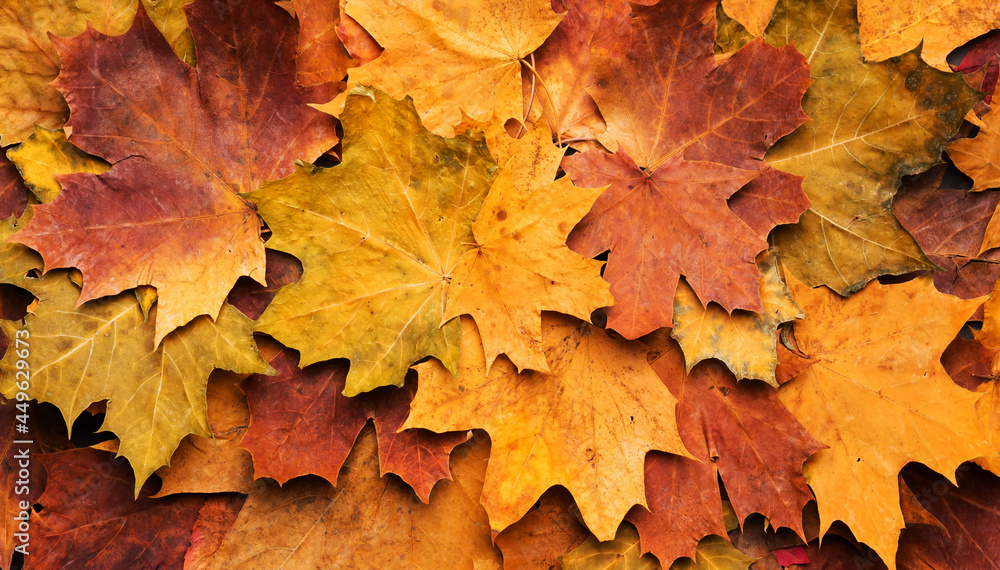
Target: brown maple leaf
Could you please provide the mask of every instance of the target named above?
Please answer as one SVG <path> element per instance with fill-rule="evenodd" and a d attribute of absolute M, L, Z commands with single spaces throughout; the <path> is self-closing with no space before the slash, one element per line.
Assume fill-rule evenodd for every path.
<path fill-rule="evenodd" d="M 217 315 L 229 290 L 241 274 L 264 280 L 264 251 L 253 206 L 235 194 L 256 189 L 263 180 L 278 178 L 290 172 L 297 158 L 312 160 L 336 142 L 331 119 L 305 105 L 332 95 L 333 86 L 305 89 L 295 85 L 296 24 L 287 14 L 266 0 L 196 1 L 189 6 L 191 29 L 199 47 L 199 64 L 195 70 L 182 63 L 142 11 L 126 35 L 106 37 L 91 30 L 73 39 L 56 41 L 64 63 L 57 85 L 66 96 L 72 111 L 70 142 L 114 164 L 112 170 L 101 176 L 77 175 L 65 178 L 65 189 L 53 203 L 39 207 L 31 224 L 14 239 L 42 252 L 46 268 L 77 267 L 84 273 L 84 286 L 79 303 L 141 285 L 156 286 L 159 302 L 156 341 L 200 314 Z"/>
<path fill-rule="evenodd" d="M 574 512 L 575 506 L 572 496 L 563 488 L 555 487 L 543 494 L 536 507 L 530 510 L 518 521 L 504 530 L 495 537 L 495 543 L 503 554 L 505 564 L 521 569 L 540 570 L 548 570 L 558 567 L 559 557 L 571 551 L 587 540 L 590 534 Z"/>
<path fill-rule="evenodd" d="M 967 299 L 989 294 L 1000 275 L 1000 250 L 981 252 L 988 226 L 1000 200 L 1000 193 L 971 193 L 963 190 L 942 188 L 941 184 L 948 165 L 939 165 L 922 174 L 905 181 L 892 202 L 893 212 L 904 228 L 911 233 L 930 261 L 944 270 L 934 272 L 934 284 L 939 291 Z"/>
<path fill-rule="evenodd" d="M 341 468 L 363 427 L 372 418 L 379 440 L 379 462 L 382 474 L 394 472 L 413 488 L 422 501 L 428 502 L 432 489 L 439 480 L 451 478 L 448 468 L 448 458 L 454 447 L 468 439 L 468 432 L 438 434 L 422 429 L 399 430 L 409 412 L 409 404 L 416 392 L 415 377 L 402 388 L 388 387 L 350 398 L 343 395 L 348 365 L 344 360 L 327 361 L 300 369 L 297 365 L 298 353 L 285 348 L 269 360 L 278 375 L 252 375 L 244 384 L 250 408 L 251 423 L 240 445 L 252 453 L 255 476 L 270 477 L 282 484 L 296 476 L 316 474 L 335 485 Z"/>
<path fill-rule="evenodd" d="M 489 452 L 489 440 L 481 435 L 457 448 L 451 459 L 454 480 L 441 484 L 430 504 L 421 503 L 406 486 L 392 476 L 380 476 L 376 437 L 372 428 L 365 428 L 345 463 L 335 489 L 326 481 L 313 477 L 297 479 L 280 487 L 264 478 L 256 483 L 237 519 L 206 567 L 212 569 L 299 567 L 362 567 L 375 568 L 398 567 L 435 569 L 449 566 L 500 569 L 500 555 L 491 542 L 486 513 L 477 501 Z"/>
<path fill-rule="evenodd" d="M 591 256 L 610 250 L 605 276 L 618 303 L 608 311 L 608 326 L 632 339 L 672 323 L 672 301 L 680 276 L 684 275 L 703 303 L 715 300 L 726 309 L 761 310 L 755 255 L 767 247 L 766 241 L 731 211 L 725 201 L 759 174 L 760 160 L 771 143 L 794 129 L 806 119 L 799 102 L 809 83 L 806 59 L 789 47 L 777 49 L 755 40 L 719 67 L 713 57 L 715 2 L 689 0 L 633 7 L 631 42 L 622 58 L 617 52 L 618 46 L 595 46 L 591 57 L 595 72 L 595 85 L 589 89 L 607 123 L 606 143 L 619 145 L 616 155 L 593 151 L 566 157 L 564 167 L 579 186 L 611 186 L 569 237 L 572 249 Z"/>

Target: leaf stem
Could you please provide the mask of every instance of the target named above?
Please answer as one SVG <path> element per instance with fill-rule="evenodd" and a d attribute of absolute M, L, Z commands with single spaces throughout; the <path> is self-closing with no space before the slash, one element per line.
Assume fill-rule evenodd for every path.
<path fill-rule="evenodd" d="M 534 65 L 521 57 L 520 62 L 526 66 L 533 74 L 536 77 L 544 95 L 549 101 L 553 109 L 555 109 L 555 102 L 547 88 L 544 80 L 537 71 Z M 555 132 L 557 140 L 557 145 L 561 145 L 561 127 L 557 122 L 550 119 L 543 106 L 543 113 Z M 533 55 L 531 53 L 532 61 L 534 60 Z"/>
<path fill-rule="evenodd" d="M 536 82 L 536 76 L 533 72 L 531 76 L 531 89 L 527 106 L 526 105 L 520 128 L 514 138 L 520 138 L 525 129 L 526 122 L 533 104 L 535 94 Z M 534 57 L 533 53 L 528 56 L 531 58 L 532 64 L 534 64 Z"/>

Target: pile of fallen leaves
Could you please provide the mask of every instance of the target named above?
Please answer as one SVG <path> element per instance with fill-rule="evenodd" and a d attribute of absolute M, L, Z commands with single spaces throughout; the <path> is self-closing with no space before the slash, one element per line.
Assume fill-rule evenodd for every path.
<path fill-rule="evenodd" d="M 38 568 L 491 568 L 987 568 L 1000 561 L 1000 317 L 1000 191 L 1000 113 L 988 110 L 998 77 L 1000 5 L 991 0 L 641 0 L 21 0 L 0 5 L 0 351 L 0 438 L 0 566 Z M 30 437 L 29 467 L 14 457 Z M 25 499 L 32 505 L 28 524 L 16 518 Z"/>

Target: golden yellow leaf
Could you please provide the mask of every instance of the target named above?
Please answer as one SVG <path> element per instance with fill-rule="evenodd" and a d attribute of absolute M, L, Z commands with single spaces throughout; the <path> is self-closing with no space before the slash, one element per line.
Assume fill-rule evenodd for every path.
<path fill-rule="evenodd" d="M 858 0 L 858 18 L 860 22 L 860 35 L 866 59 L 878 62 L 913 50 L 920 46 L 922 59 L 934 68 L 946 72 L 950 71 L 946 58 L 952 50 L 989 31 L 1000 26 L 1000 3 L 990 0 Z"/>
<path fill-rule="evenodd" d="M 940 363 L 941 355 L 983 299 L 964 300 L 937 292 L 928 274 L 905 283 L 887 286 L 875 282 L 845 299 L 824 288 L 811 289 L 787 275 L 790 290 L 807 317 L 793 325 L 798 350 L 817 361 L 781 387 L 779 395 L 785 405 L 815 438 L 828 447 L 808 459 L 802 472 L 818 500 L 821 536 L 836 519 L 845 522 L 858 539 L 874 549 L 892 570 L 900 531 L 905 526 L 899 503 L 898 474 L 911 461 L 920 462 L 955 482 L 954 471 L 961 463 L 990 454 L 992 449 L 978 422 L 975 408 L 978 395 L 956 385 Z"/>
<path fill-rule="evenodd" d="M 295 255 L 304 263 L 302 280 L 282 288 L 259 320 L 257 329 L 300 351 L 300 367 L 330 358 L 349 358 L 351 363 L 344 394 L 351 396 L 383 385 L 402 385 L 408 366 L 426 356 L 435 356 L 453 370 L 458 357 L 459 322 L 442 323 L 448 282 L 458 259 L 473 246 L 472 225 L 487 192 L 495 167 L 481 135 L 443 138 L 424 130 L 410 100 L 399 102 L 382 92 L 355 89 L 341 118 L 345 130 L 343 163 L 328 170 L 300 164 L 294 174 L 249 195 L 274 234 L 266 246 Z"/>
<path fill-rule="evenodd" d="M 384 91 L 397 98 L 411 96 L 425 126 L 437 135 L 452 136 L 464 112 L 478 122 L 496 117 L 502 122 L 510 118 L 523 119 L 523 105 L 520 60 L 538 48 L 562 18 L 552 11 L 549 0 L 471 0 L 460 2 L 439 2 L 435 0 L 349 0 L 345 12 L 363 26 L 386 49 L 380 58 L 349 71 L 348 83 L 369 85 Z M 338 115 L 343 107 L 345 95 L 319 109 Z"/>
<path fill-rule="evenodd" d="M 481 436 L 456 448 L 451 457 L 452 481 L 445 481 L 434 490 L 430 504 L 423 504 L 408 486 L 393 476 L 380 476 L 375 430 L 369 425 L 362 432 L 340 473 L 336 489 L 324 480 L 315 477 L 299 478 L 280 487 L 267 479 L 257 480 L 235 523 L 205 567 L 224 570 L 278 568 L 414 568 L 421 569 L 458 568 L 497 569 L 501 568 L 501 556 L 492 544 L 485 513 L 476 500 L 482 487 L 482 475 L 489 452 L 489 442 Z"/>
<path fill-rule="evenodd" d="M 643 485 L 645 454 L 652 449 L 689 456 L 678 435 L 675 413 L 676 401 L 646 361 L 648 349 L 639 343 L 613 338 L 601 329 L 564 315 L 544 314 L 542 348 L 553 374 L 534 372 L 519 373 L 507 359 L 499 359 L 487 373 L 485 355 L 474 321 L 462 317 L 462 342 L 457 377 L 433 360 L 416 365 L 419 376 L 418 392 L 411 405 L 411 413 L 403 428 L 422 427 L 438 432 L 479 428 L 487 430 L 493 445 L 481 501 L 490 516 L 490 525 L 497 533 L 521 518 L 550 486 L 561 485 L 570 491 L 580 508 L 584 522 L 599 539 L 611 539 L 628 510 L 635 504 L 647 505 Z"/>
<path fill-rule="evenodd" d="M 986 114 L 979 132 L 974 138 L 962 138 L 949 145 L 948 152 L 950 158 L 959 169 L 974 180 L 972 191 L 980 191 L 1000 187 L 1000 112 L 993 111 Z M 982 251 L 1000 246 L 1000 236 L 992 235 L 989 230 Z M 995 235 L 998 231 L 991 219 L 991 229 Z"/>
<path fill-rule="evenodd" d="M 383 92 L 355 86 L 342 115 L 345 133 L 343 163 L 328 170 L 301 164 L 293 175 L 267 185 L 250 195 L 274 234 L 267 246 L 297 256 L 304 264 L 302 280 L 281 289 L 261 318 L 257 329 L 300 351 L 302 366 L 332 358 L 348 358 L 352 361 L 344 393 L 350 396 L 384 385 L 401 385 L 410 364 L 431 355 L 453 371 L 458 355 L 460 324 L 452 318 L 465 313 L 473 314 L 484 330 L 490 362 L 500 353 L 508 353 L 518 366 L 548 370 L 539 348 L 542 311 L 559 311 L 588 318 L 592 311 L 613 301 L 600 274 L 600 263 L 571 252 L 564 242 L 570 230 L 588 211 L 601 190 L 575 188 L 568 180 L 553 181 L 556 164 L 550 138 L 534 135 L 526 142 L 512 142 L 494 131 L 490 138 L 506 166 L 498 176 L 483 134 L 470 131 L 448 140 L 424 129 L 410 100 L 398 101 Z"/>
<path fill-rule="evenodd" d="M 50 128 L 59 128 L 66 121 L 69 111 L 62 96 L 50 83 L 59 73 L 60 57 L 49 36 L 71 37 L 81 33 L 89 26 L 104 34 L 121 35 L 129 29 L 139 4 L 138 0 L 20 0 L 16 2 L 5 2 L 0 8 L 0 55 L 5 63 L 3 67 L 4 80 L 0 84 L 0 147 L 23 141 L 33 132 L 35 124 Z M 155 23 L 180 57 L 193 65 L 194 49 L 182 7 L 191 0 L 141 0 Z"/>
<path fill-rule="evenodd" d="M 211 370 L 221 368 L 247 374 L 268 372 L 271 368 L 260 358 L 252 338 L 252 321 L 227 304 L 214 322 L 204 315 L 167 336 L 159 347 L 154 343 L 154 324 L 145 321 L 135 296 L 130 291 L 75 307 L 80 291 L 64 271 L 52 271 L 40 278 L 25 278 L 19 283 L 38 298 L 38 304 L 31 310 L 22 327 L 30 334 L 30 373 L 29 396 L 41 402 L 50 402 L 59 407 L 68 427 L 93 402 L 109 399 L 103 430 L 112 431 L 122 442 L 118 453 L 128 458 L 136 474 L 136 494 L 155 469 L 166 465 L 181 439 L 189 433 L 210 436 L 206 413 L 206 383 Z M 0 390 L 8 398 L 18 391 L 15 381 L 17 355 L 10 350 L 0 364 L 3 373 Z M 10 339 L 22 325 L 0 320 L 0 327 Z"/>
<path fill-rule="evenodd" d="M 626 522 L 621 525 L 613 539 L 602 542 L 593 535 L 585 542 L 570 552 L 560 558 L 561 567 L 565 570 L 660 570 L 660 565 L 656 558 L 648 554 L 643 554 L 640 544 L 640 537 L 634 526 Z"/>
<path fill-rule="evenodd" d="M 605 188 L 588 189 L 575 187 L 567 176 L 524 194 L 516 187 L 520 178 L 534 174 L 529 170 L 518 170 L 513 159 L 495 178 L 479 216 L 472 226 L 476 246 L 461 257 L 456 265 L 448 295 L 444 318 L 449 319 L 464 314 L 471 315 L 477 323 L 485 348 L 487 370 L 502 352 L 518 367 L 549 372 L 542 349 L 542 311 L 555 311 L 588 320 L 593 310 L 614 304 L 608 283 L 601 278 L 600 271 L 603 262 L 590 259 L 571 251 L 566 244 L 568 234 L 590 209 Z"/>
<path fill-rule="evenodd" d="M 891 61 L 877 64 L 865 63 L 859 40 L 853 0 L 828 3 L 820 0 L 781 0 L 764 38 L 778 45 L 792 44 L 810 60 L 813 83 L 803 99 L 802 107 L 813 120 L 777 142 L 767 154 L 768 163 L 780 170 L 804 176 L 803 189 L 813 203 L 798 224 L 777 229 L 773 237 L 787 269 L 812 287 L 823 283 L 843 295 L 856 290 L 876 276 L 933 268 L 916 243 L 893 216 L 889 205 L 903 175 L 919 172 L 939 162 L 943 147 L 980 96 L 967 86 L 961 75 L 944 73 L 927 66 L 915 53 L 907 53 Z"/>
<path fill-rule="evenodd" d="M 725 363 L 738 379 L 758 379 L 777 387 L 774 373 L 777 362 L 776 344 L 778 324 L 802 317 L 802 311 L 790 296 L 773 255 L 762 254 L 757 258 L 762 274 L 759 285 L 761 298 L 764 309 L 762 313 L 736 310 L 731 314 L 714 302 L 704 307 L 693 290 L 683 278 L 674 299 L 672 336 L 681 345 L 688 373 L 698 362 L 715 357 Z"/>
<path fill-rule="evenodd" d="M 35 132 L 22 143 L 8 150 L 6 155 L 16 166 L 26 185 L 41 203 L 51 202 L 62 189 L 56 176 L 74 173 L 84 173 L 101 174 L 110 169 L 110 165 L 100 158 L 87 154 L 68 141 L 65 132 L 61 129 L 49 129 L 36 124 Z"/>
<path fill-rule="evenodd" d="M 23 227 L 30 221 L 33 209 L 29 206 L 19 219 L 11 218 L 0 221 L 0 283 L 4 283 L 24 287 L 27 273 L 32 270 L 42 270 L 43 262 L 41 256 L 33 250 L 18 243 L 8 242 L 7 238 Z"/>
<path fill-rule="evenodd" d="M 754 36 L 761 36 L 769 23 L 777 0 L 722 0 L 721 5 L 727 15 L 740 23 Z"/>
<path fill-rule="evenodd" d="M 729 540 L 716 535 L 710 535 L 700 540 L 697 546 L 695 559 L 685 558 L 679 559 L 671 565 L 671 570 L 747 570 L 757 559 L 745 555 L 734 547 Z"/>

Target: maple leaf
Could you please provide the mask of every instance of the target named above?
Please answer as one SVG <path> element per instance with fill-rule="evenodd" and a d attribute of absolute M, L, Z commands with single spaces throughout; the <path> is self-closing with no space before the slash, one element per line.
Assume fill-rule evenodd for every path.
<path fill-rule="evenodd" d="M 302 264 L 298 259 L 288 254 L 271 249 L 265 249 L 266 263 L 265 282 L 264 286 L 254 280 L 247 277 L 241 277 L 233 288 L 226 301 L 252 319 L 257 321 L 282 287 L 301 280 L 303 272 Z"/>
<path fill-rule="evenodd" d="M 257 352 L 251 336 L 252 322 L 232 307 L 224 306 L 215 322 L 203 315 L 156 346 L 152 322 L 145 322 L 136 297 L 128 292 L 73 308 L 80 291 L 64 272 L 51 272 L 40 279 L 24 278 L 18 282 L 40 300 L 22 326 L 30 333 L 32 382 L 27 394 L 41 402 L 51 402 L 60 408 L 67 427 L 93 402 L 109 399 L 103 429 L 115 433 L 122 442 L 119 453 L 128 458 L 136 473 L 136 494 L 152 472 L 166 463 L 182 438 L 190 432 L 210 437 L 206 416 L 205 388 L 209 374 L 215 367 L 245 373 L 270 371 Z M 16 354 L 10 351 L 0 363 L 3 374 L 0 391 L 11 398 L 17 390 L 14 383 Z M 7 321 L 0 321 L 0 328 L 10 337 L 21 325 Z"/>
<path fill-rule="evenodd" d="M 688 0 L 632 7 L 632 40 L 624 57 L 618 56 L 616 46 L 594 46 L 591 57 L 596 83 L 589 89 L 607 123 L 606 139 L 619 143 L 617 154 L 592 151 L 567 157 L 562 164 L 577 185 L 590 187 L 611 185 L 573 232 L 568 243 L 572 249 L 590 257 L 610 249 L 605 276 L 618 303 L 608 311 L 608 326 L 630 339 L 672 324 L 672 301 L 679 278 L 683 274 L 704 304 L 714 300 L 727 309 L 761 310 L 754 259 L 768 244 L 728 208 L 726 200 L 756 176 L 768 144 L 797 127 L 805 118 L 798 106 L 809 80 L 803 58 L 791 48 L 775 49 L 758 40 L 741 50 L 722 66 L 715 65 L 712 49 L 715 2 Z M 656 120 L 635 120 L 640 114 Z"/>
<path fill-rule="evenodd" d="M 745 27 L 748 32 L 754 36 L 762 36 L 771 19 L 777 0 L 722 0 L 720 4 L 725 13 Z"/>
<path fill-rule="evenodd" d="M 6 4 L 0 11 L 0 53 L 4 53 L 4 81 L 0 86 L 0 145 L 5 146 L 22 141 L 32 133 L 35 124 L 51 128 L 61 127 L 69 113 L 63 98 L 50 83 L 59 73 L 60 57 L 49 34 L 59 37 L 70 37 L 80 34 L 90 27 L 103 34 L 120 35 L 128 29 L 138 8 L 139 0 L 27 0 Z M 194 63 L 194 49 L 182 5 L 191 0 L 141 0 L 158 29 L 164 33 L 180 58 Z"/>
<path fill-rule="evenodd" d="M 45 203 L 51 202 L 62 191 L 57 176 L 78 173 L 102 174 L 110 168 L 109 164 L 99 158 L 89 155 L 70 143 L 62 129 L 51 130 L 41 126 L 36 126 L 35 131 L 22 143 L 8 150 L 7 155 L 22 177 L 25 185 L 40 202 Z"/>
<path fill-rule="evenodd" d="M 728 540 L 719 536 L 707 536 L 699 542 L 694 560 L 682 560 L 674 564 L 670 569 L 675 570 L 713 570 L 717 568 L 723 568 L 735 570 L 748 570 L 751 564 L 757 562 L 755 558 L 746 556 L 732 546 Z"/>
<path fill-rule="evenodd" d="M 979 90 L 986 94 L 984 101 L 988 106 L 990 104 L 1000 76 L 1000 31 L 994 30 L 984 36 L 971 47 L 962 60 L 954 69 L 969 75 L 978 72 L 982 67 L 986 68 Z"/>
<path fill-rule="evenodd" d="M 348 69 L 375 59 L 362 57 L 360 62 L 344 44 L 344 37 L 341 26 L 342 20 L 351 18 L 343 14 L 343 2 L 332 0 L 289 0 L 280 4 L 288 7 L 300 23 L 296 61 L 296 73 L 298 84 L 305 86 L 313 86 L 342 81 L 347 74 Z M 377 56 L 381 49 L 363 28 L 358 27 L 360 37 L 353 39 L 355 43 L 366 42 L 373 45 Z M 371 53 L 370 48 L 361 53 Z"/>
<path fill-rule="evenodd" d="M 497 356 L 503 352 L 519 369 L 527 368 L 548 372 L 549 368 L 542 352 L 542 311 L 554 311 L 588 320 L 593 310 L 613 304 L 614 300 L 600 274 L 603 262 L 585 258 L 571 251 L 565 244 L 567 236 L 604 190 L 575 188 L 567 176 L 527 194 L 520 193 L 514 184 L 519 172 L 508 165 L 496 175 L 478 218 L 471 226 L 476 246 L 456 261 L 443 319 L 469 314 L 476 321 L 486 352 L 486 367 L 491 367 Z"/>
<path fill-rule="evenodd" d="M 553 374 L 528 371 L 520 374 L 507 359 L 498 359 L 490 369 L 474 321 L 462 317 L 462 347 L 456 376 L 434 360 L 416 365 L 420 382 L 404 428 L 423 427 L 437 432 L 481 428 L 488 432 L 494 445 L 481 501 L 490 515 L 491 528 L 499 532 L 522 517 L 549 486 L 562 485 L 574 495 L 586 525 L 600 538 L 610 539 L 627 511 L 635 504 L 646 505 L 642 482 L 642 462 L 647 451 L 654 449 L 684 455 L 674 414 L 675 400 L 646 363 L 646 347 L 610 337 L 603 330 L 568 317 L 547 313 L 543 317 L 543 350 Z"/>
<path fill-rule="evenodd" d="M 559 559 L 560 567 L 566 570 L 585 570 L 595 568 L 621 568 L 631 570 L 656 570 L 660 568 L 653 558 L 643 554 L 640 547 L 639 536 L 634 527 L 626 523 L 621 525 L 614 537 L 606 541 L 599 541 L 596 536 L 592 536 L 585 542 Z"/>
<path fill-rule="evenodd" d="M 183 567 L 187 570 L 202 570 L 210 565 L 214 554 L 218 550 L 229 531 L 237 519 L 247 497 L 241 494 L 227 494 L 223 495 L 211 495 L 198 514 L 198 518 L 192 528 L 190 541 L 191 545 L 185 554 Z"/>
<path fill-rule="evenodd" d="M 295 158 L 313 159 L 335 142 L 332 120 L 304 104 L 332 93 L 332 87 L 305 89 L 294 84 L 295 22 L 267 0 L 221 4 L 200 0 L 190 5 L 193 33 L 199 44 L 200 62 L 195 70 L 181 62 L 142 12 L 127 34 L 110 38 L 89 30 L 75 39 L 59 41 L 63 64 L 57 86 L 67 95 L 72 111 L 70 143 L 115 165 L 102 176 L 77 175 L 64 178 L 64 191 L 50 204 L 38 208 L 33 222 L 14 239 L 41 252 L 48 269 L 73 266 L 84 272 L 84 286 L 79 303 L 142 285 L 156 286 L 159 306 L 156 340 L 201 314 L 217 316 L 226 296 L 240 274 L 263 280 L 264 253 L 257 219 L 250 204 L 234 193 L 255 190 L 263 180 L 290 173 Z M 99 206 L 106 203 L 118 204 L 114 209 Z"/>
<path fill-rule="evenodd" d="M 352 360 L 344 394 L 350 396 L 384 385 L 401 385 L 409 365 L 425 356 L 435 356 L 453 370 L 458 350 L 459 323 L 451 318 L 468 311 L 482 324 L 491 360 L 504 351 L 520 366 L 547 369 L 538 349 L 541 310 L 558 310 L 584 317 L 612 301 L 599 277 L 600 263 L 574 254 L 564 244 L 566 235 L 600 192 L 573 188 L 569 181 L 550 183 L 555 169 L 551 142 L 535 135 L 522 143 L 502 142 L 507 134 L 490 135 L 506 164 L 499 174 L 481 135 L 463 135 L 447 140 L 424 130 L 410 101 L 399 102 L 380 92 L 356 87 L 341 117 L 345 127 L 344 162 L 330 170 L 301 165 L 295 174 L 250 195 L 274 233 L 267 246 L 296 255 L 304 264 L 302 280 L 281 290 L 261 318 L 257 329 L 300 351 L 302 367 L 326 359 L 344 357 Z M 517 166 L 532 164 L 518 173 Z"/>
<path fill-rule="evenodd" d="M 302 261 L 304 272 L 301 281 L 282 288 L 261 317 L 256 328 L 300 352 L 300 367 L 331 358 L 351 358 L 345 393 L 348 397 L 384 385 L 401 385 L 411 362 L 433 355 L 452 369 L 457 358 L 460 329 L 458 322 L 442 323 L 446 285 L 455 264 L 473 240 L 471 226 L 484 199 L 494 166 L 482 137 L 459 136 L 448 140 L 432 134 L 422 127 L 411 102 L 399 102 L 378 91 L 356 91 L 349 99 L 341 118 L 345 133 L 343 163 L 328 170 L 300 164 L 295 173 L 250 195 L 273 233 L 267 247 L 294 255 Z"/>
<path fill-rule="evenodd" d="M 963 190 L 941 188 L 948 165 L 939 165 L 903 184 L 892 203 L 893 212 L 905 229 L 911 233 L 930 261 L 944 270 L 934 272 L 934 284 L 939 291 L 965 298 L 979 297 L 990 293 L 1000 274 L 1000 251 L 981 252 L 989 223 L 1000 200 L 1000 193 L 970 193 Z M 995 238 L 1000 244 L 1000 235 Z"/>
<path fill-rule="evenodd" d="M 8 159 L 4 153 L 0 152 L 0 220 L 21 216 L 27 204 L 28 192 L 14 164 Z"/>
<path fill-rule="evenodd" d="M 991 188 L 1000 188 L 1000 120 L 1000 113 L 990 112 L 983 117 L 984 123 L 976 137 L 970 139 L 966 138 L 951 143 L 948 147 L 948 154 L 956 166 L 963 172 L 975 180 L 972 191 L 979 191 Z M 983 251 L 989 248 L 1000 246 L 1000 236 L 995 237 L 991 235 L 989 240 L 983 244 Z M 1000 230 L 996 227 L 991 227 L 988 234 L 997 234 Z"/>
<path fill-rule="evenodd" d="M 559 557 L 575 549 L 590 537 L 590 533 L 572 511 L 575 506 L 571 495 L 562 487 L 554 487 L 542 495 L 537 506 L 529 511 L 518 521 L 507 528 L 496 536 L 494 542 L 502 552 L 505 565 L 522 569 L 539 570 L 548 570 L 558 567 Z"/>
<path fill-rule="evenodd" d="M 149 488 L 144 488 L 134 501 L 132 496 L 133 480 L 129 469 L 122 460 L 107 452 L 84 448 L 41 455 L 33 459 L 43 464 L 47 474 L 45 490 L 39 501 L 44 508 L 37 516 L 38 529 L 32 533 L 31 564 L 42 568 L 69 567 L 131 568 L 148 567 L 178 567 L 183 559 L 198 512 L 206 500 L 204 495 L 184 495 L 163 500 L 151 500 Z"/>
<path fill-rule="evenodd" d="M 908 487 L 936 525 L 915 525 L 903 532 L 896 564 L 905 568 L 995 568 L 1000 557 L 1000 547 L 992 531 L 1000 521 L 1000 483 L 995 476 L 969 464 L 959 467 L 957 475 L 957 487 L 926 468 L 916 465 L 907 468 L 901 475 L 904 485 Z"/>
<path fill-rule="evenodd" d="M 774 239 L 788 271 L 811 286 L 825 284 L 844 295 L 856 290 L 876 276 L 887 273 L 897 274 L 933 268 L 917 245 L 892 215 L 889 204 L 902 175 L 919 172 L 939 162 L 941 149 L 978 98 L 959 75 L 942 73 L 925 65 L 914 52 L 882 64 L 865 63 L 858 38 L 854 0 L 836 2 L 780 0 L 765 38 L 776 45 L 792 44 L 809 58 L 814 81 L 803 101 L 803 110 L 813 119 L 772 147 L 766 158 L 774 168 L 806 177 L 802 185 L 812 204 L 798 224 L 775 230 Z"/>
<path fill-rule="evenodd" d="M 250 412 L 245 395 L 238 385 L 246 376 L 223 371 L 215 371 L 209 377 L 206 388 L 207 414 L 210 436 L 191 434 L 185 437 L 171 456 L 169 466 L 162 467 L 155 472 L 163 483 L 155 497 L 183 493 L 221 493 L 226 492 L 247 493 L 254 482 L 252 456 L 240 446 L 250 422 Z"/>
<path fill-rule="evenodd" d="M 802 467 L 809 456 L 823 448 L 784 407 L 773 389 L 760 383 L 740 383 L 718 362 L 701 363 L 687 374 L 678 345 L 663 332 L 652 335 L 644 341 L 657 350 L 650 363 L 663 382 L 678 399 L 677 413 L 679 430 L 685 445 L 700 462 L 650 455 L 646 462 L 646 493 L 650 509 L 632 509 L 627 518 L 636 525 L 644 541 L 644 551 L 652 552 L 665 567 L 681 556 L 692 556 L 697 541 L 707 534 L 723 532 L 718 480 L 723 480 L 738 522 L 755 512 L 763 513 L 774 527 L 789 527 L 802 535 L 801 515 L 804 505 L 813 498 L 802 475 Z"/>
<path fill-rule="evenodd" d="M 594 139 L 605 131 L 605 123 L 595 102 L 586 89 L 593 81 L 593 70 L 591 64 L 591 45 L 606 42 L 605 34 L 615 35 L 620 41 L 627 42 L 628 17 L 630 6 L 626 0 L 556 0 L 552 5 L 553 10 L 562 14 L 562 19 L 546 40 L 531 56 L 530 79 L 526 79 L 530 104 L 529 112 L 534 111 L 542 116 L 557 139 Z"/>
<path fill-rule="evenodd" d="M 428 505 L 421 503 L 407 486 L 392 477 L 380 477 L 375 433 L 371 427 L 362 431 L 341 472 L 336 490 L 328 482 L 315 478 L 298 479 L 280 487 L 265 479 L 257 482 L 233 527 L 213 556 L 208 568 L 244 568 L 315 565 L 322 567 L 359 566 L 378 568 L 393 566 L 436 568 L 443 563 L 464 567 L 500 568 L 500 555 L 492 545 L 485 513 L 476 500 L 482 486 L 482 475 L 489 454 L 487 440 L 480 436 L 456 449 L 451 461 L 454 480 L 442 484 L 434 493 L 434 500 Z"/>
<path fill-rule="evenodd" d="M 794 324 L 794 334 L 798 350 L 817 361 L 780 389 L 780 399 L 813 436 L 829 448 L 810 456 L 803 473 L 817 498 L 823 535 L 835 519 L 844 521 L 858 539 L 876 550 L 891 570 L 894 566 L 898 535 L 904 524 L 899 505 L 898 473 L 909 461 L 919 461 L 954 481 L 953 472 L 962 462 L 992 453 L 978 422 L 975 407 L 976 395 L 954 384 L 940 363 L 939 357 L 983 299 L 963 300 L 936 292 L 928 275 L 888 287 L 875 282 L 845 299 L 826 289 L 810 289 L 789 276 L 789 288 L 795 301 L 804 309 L 807 318 Z"/>
<path fill-rule="evenodd" d="M 521 70 L 523 58 L 538 48 L 560 21 L 560 17 L 552 11 L 548 0 L 527 0 L 520 2 L 507 2 L 499 0 L 472 0 L 458 4 L 428 0 L 400 0 L 392 2 L 377 0 L 349 0 L 345 12 L 357 21 L 386 50 L 378 59 L 349 71 L 348 85 L 369 85 L 396 97 L 411 96 L 424 125 L 435 134 L 452 136 L 464 113 L 478 121 L 490 120 L 495 116 L 504 121 L 510 118 L 522 119 Z M 346 99 L 343 95 L 320 109 L 339 115 Z"/>
<path fill-rule="evenodd" d="M 323 362 L 301 369 L 296 366 L 297 354 L 284 348 L 268 360 L 278 373 L 272 376 L 254 375 L 244 383 L 250 408 L 251 421 L 241 445 L 252 454 L 255 477 L 271 477 L 281 484 L 301 475 L 315 474 L 336 485 L 339 472 L 363 427 L 372 419 L 378 436 L 381 474 L 395 473 L 412 487 L 421 501 L 428 502 L 433 487 L 440 479 L 449 479 L 448 458 L 454 447 L 468 439 L 468 433 L 437 434 L 418 429 L 398 431 L 405 419 L 416 388 L 412 381 L 400 389 L 386 388 L 349 398 L 342 394 L 347 373 L 346 363 L 342 361 Z"/>
<path fill-rule="evenodd" d="M 910 2 L 895 2 L 884 0 L 858 0 L 858 19 L 860 23 L 860 36 L 866 60 L 879 62 L 910 51 L 920 46 L 922 59 L 935 68 L 942 71 L 950 71 L 946 58 L 951 51 L 996 27 L 1000 19 L 1000 4 L 975 0 L 918 0 Z"/>
<path fill-rule="evenodd" d="M 672 336 L 681 345 L 688 373 L 699 362 L 712 358 L 720 359 L 739 379 L 758 379 L 777 387 L 774 371 L 778 362 L 776 350 L 778 324 L 803 317 L 801 310 L 790 297 L 774 257 L 770 254 L 762 254 L 757 263 L 762 273 L 759 286 L 763 309 L 762 313 L 750 313 L 737 310 L 730 314 L 713 302 L 704 308 L 692 289 L 682 280 L 674 298 Z"/>

